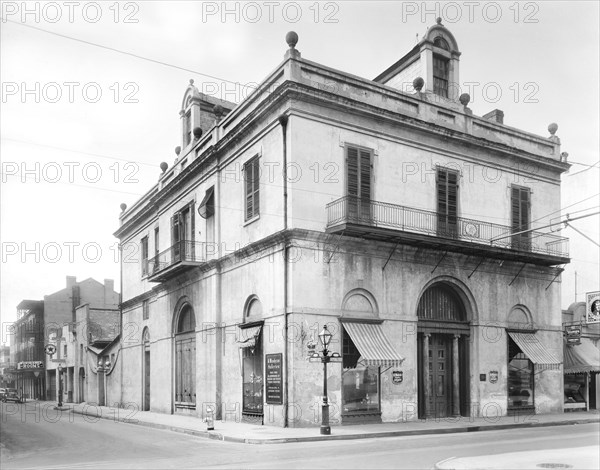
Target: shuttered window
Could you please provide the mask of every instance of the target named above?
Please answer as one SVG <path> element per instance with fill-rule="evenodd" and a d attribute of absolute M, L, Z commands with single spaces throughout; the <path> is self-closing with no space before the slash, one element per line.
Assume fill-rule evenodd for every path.
<path fill-rule="evenodd" d="M 517 186 L 511 186 L 511 228 L 513 233 L 519 232 L 530 229 L 530 206 L 531 192 L 529 188 Z M 513 236 L 512 239 L 513 248 L 520 249 L 529 249 L 530 245 L 530 232 Z"/>
<path fill-rule="evenodd" d="M 354 220 L 359 219 L 364 222 L 371 219 L 372 175 L 372 161 L 373 151 L 352 146 L 346 146 L 346 187 L 348 203 L 348 215 L 350 220 Z"/>
<path fill-rule="evenodd" d="M 259 172 L 259 158 L 255 157 L 244 164 L 245 196 L 245 220 L 247 221 L 256 217 L 259 215 L 260 202 L 259 185 L 260 181 Z"/>
<path fill-rule="evenodd" d="M 146 276 L 148 273 L 148 237 L 143 237 L 141 240 L 141 264 L 142 276 Z"/>
<path fill-rule="evenodd" d="M 454 236 L 457 231 L 458 199 L 458 172 L 443 168 L 438 168 L 437 173 L 437 202 L 438 224 L 438 233 L 443 236 Z"/>
<path fill-rule="evenodd" d="M 447 98 L 448 96 L 449 68 L 449 61 L 442 57 L 435 55 L 433 57 L 433 71 L 434 89 L 434 93 Z"/>
<path fill-rule="evenodd" d="M 190 203 L 172 216 L 171 221 L 171 233 L 172 249 L 170 254 L 172 257 L 172 261 L 180 261 L 181 259 L 194 260 L 195 253 L 194 250 L 195 230 L 195 218 L 194 203 Z"/>

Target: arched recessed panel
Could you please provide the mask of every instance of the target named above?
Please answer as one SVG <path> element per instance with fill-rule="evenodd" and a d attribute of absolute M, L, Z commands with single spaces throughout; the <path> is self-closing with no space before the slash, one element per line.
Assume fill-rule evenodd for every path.
<path fill-rule="evenodd" d="M 378 316 L 378 308 L 377 303 L 373 295 L 368 291 L 359 287 L 358 289 L 354 289 L 347 293 L 342 302 L 342 312 L 358 312 L 367 314 L 367 316 Z"/>
<path fill-rule="evenodd" d="M 508 316 L 507 325 L 509 328 L 516 329 L 533 329 L 533 324 L 530 313 L 526 307 L 520 305 L 516 305 L 511 311 Z"/>
<path fill-rule="evenodd" d="M 439 36 L 434 39 L 434 46 L 450 51 L 450 48 L 448 43 L 443 37 Z"/>
<path fill-rule="evenodd" d="M 449 287 L 443 284 L 435 284 L 426 290 L 423 294 L 418 305 L 417 314 L 419 319 L 442 321 L 452 321 L 463 322 L 467 321 L 464 305 L 458 295 Z"/>
<path fill-rule="evenodd" d="M 248 317 L 258 318 L 262 317 L 262 305 L 259 299 L 255 296 L 251 296 L 246 303 L 245 312 L 245 316 Z"/>
<path fill-rule="evenodd" d="M 195 317 L 194 313 L 191 307 L 187 304 L 182 310 L 179 317 L 177 328 L 177 333 L 183 333 L 187 332 L 194 331 L 196 326 Z"/>

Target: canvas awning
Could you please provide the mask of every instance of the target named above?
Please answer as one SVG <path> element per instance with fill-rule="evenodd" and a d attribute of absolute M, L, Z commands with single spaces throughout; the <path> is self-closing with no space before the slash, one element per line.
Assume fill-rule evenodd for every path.
<path fill-rule="evenodd" d="M 240 329 L 239 338 L 237 342 L 239 347 L 242 349 L 247 348 L 251 348 L 255 347 L 258 338 L 261 332 L 262 325 L 263 324 L 243 329 Z"/>
<path fill-rule="evenodd" d="M 384 334 L 381 324 L 345 322 L 343 326 L 345 330 L 360 353 L 362 362 L 369 366 L 400 366 L 404 359 L 396 350 Z"/>
<path fill-rule="evenodd" d="M 517 345 L 527 356 L 534 364 L 539 369 L 560 369 L 561 362 L 554 354 L 547 350 L 539 338 L 535 333 L 529 333 L 513 332 L 509 331 L 508 333 Z"/>
<path fill-rule="evenodd" d="M 199 206 L 198 212 L 201 217 L 205 219 L 214 215 L 215 208 L 214 207 L 214 187 L 210 187 L 206 192 L 204 197 Z"/>
<path fill-rule="evenodd" d="M 564 345 L 564 374 L 574 374 L 592 372 L 600 372 L 600 350 L 589 340 L 583 337 L 580 344 L 576 345 Z"/>

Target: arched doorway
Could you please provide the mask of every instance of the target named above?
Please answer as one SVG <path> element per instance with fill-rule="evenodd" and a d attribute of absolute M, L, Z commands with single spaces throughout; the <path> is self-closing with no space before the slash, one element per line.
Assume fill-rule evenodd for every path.
<path fill-rule="evenodd" d="M 468 356 L 468 347 L 469 323 L 465 306 L 456 288 L 448 283 L 440 282 L 429 287 L 423 293 L 417 307 L 418 327 L 418 409 L 420 418 L 435 418 L 451 416 L 466 416 L 468 412 L 468 391 L 469 387 Z"/>
<path fill-rule="evenodd" d="M 150 337 L 148 328 L 145 328 L 143 334 L 142 340 L 143 362 L 143 411 L 150 411 L 150 342 Z"/>
<path fill-rule="evenodd" d="M 195 329 L 196 325 L 195 316 L 192 308 L 188 303 L 182 307 L 177 318 L 175 336 L 175 409 L 195 409 L 196 405 L 196 336 Z"/>

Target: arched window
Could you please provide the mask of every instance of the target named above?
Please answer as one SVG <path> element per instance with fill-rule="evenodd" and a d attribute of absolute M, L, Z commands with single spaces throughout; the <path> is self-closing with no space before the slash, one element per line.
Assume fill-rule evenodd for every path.
<path fill-rule="evenodd" d="M 462 322 L 466 321 L 466 313 L 462 302 L 456 293 L 448 286 L 441 284 L 436 284 L 425 291 L 419 303 L 417 311 L 418 317 L 420 319 L 444 321 L 457 321 Z"/>
<path fill-rule="evenodd" d="M 190 306 L 186 306 L 182 311 L 179 318 L 177 330 L 177 333 L 184 333 L 196 330 L 195 329 L 195 317 L 193 312 Z"/>
<path fill-rule="evenodd" d="M 440 36 L 439 36 L 434 39 L 434 46 L 441 48 L 448 51 L 450 50 L 450 48 L 447 41 L 443 38 Z"/>
<path fill-rule="evenodd" d="M 194 312 L 191 306 L 187 304 L 181 310 L 178 317 L 175 338 L 175 408 L 181 408 L 195 409 L 196 403 L 196 341 L 195 330 L 196 322 Z"/>

